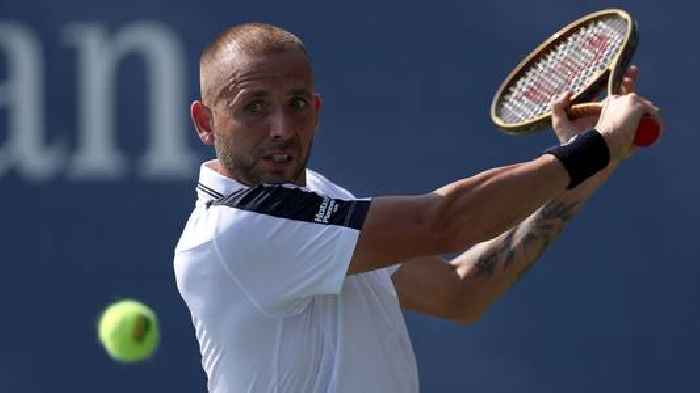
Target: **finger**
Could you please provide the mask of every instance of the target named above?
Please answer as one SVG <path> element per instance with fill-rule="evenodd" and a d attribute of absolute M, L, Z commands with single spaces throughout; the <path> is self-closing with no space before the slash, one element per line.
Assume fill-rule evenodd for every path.
<path fill-rule="evenodd" d="M 622 80 L 621 91 L 622 94 L 627 94 L 636 92 L 636 82 L 638 78 L 639 74 L 638 68 L 634 65 L 632 65 L 626 70 Z"/>
<path fill-rule="evenodd" d="M 632 65 L 627 68 L 625 72 L 624 77 L 628 77 L 633 79 L 635 82 L 638 78 L 639 74 L 639 70 L 637 66 L 636 65 Z"/>
<path fill-rule="evenodd" d="M 621 88 L 621 90 L 620 88 L 622 94 L 626 94 L 635 93 L 636 91 L 636 83 L 634 79 L 629 77 L 624 77 L 622 81 Z"/>
<path fill-rule="evenodd" d="M 571 92 L 568 91 L 555 96 L 552 100 L 550 105 L 553 111 L 561 112 L 566 110 L 570 104 Z"/>
<path fill-rule="evenodd" d="M 661 109 L 657 106 L 650 100 L 646 98 L 641 96 L 637 96 L 640 101 L 641 102 L 642 102 L 645 107 L 650 108 L 655 112 L 659 112 L 660 110 Z"/>
<path fill-rule="evenodd" d="M 552 123 L 554 128 L 556 128 L 563 124 L 569 121 L 568 116 L 566 110 L 570 105 L 571 93 L 567 91 L 559 95 L 554 97 L 550 105 L 552 112 Z"/>

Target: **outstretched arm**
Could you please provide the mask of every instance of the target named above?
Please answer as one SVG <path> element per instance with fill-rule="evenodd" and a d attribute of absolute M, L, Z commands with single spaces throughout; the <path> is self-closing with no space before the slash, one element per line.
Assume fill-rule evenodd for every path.
<path fill-rule="evenodd" d="M 493 238 L 525 219 L 544 204 L 564 192 L 572 180 L 568 171 L 558 159 L 546 153 L 533 161 L 494 169 L 479 174 L 447 185 L 430 194 L 418 197 L 382 197 L 373 200 L 368 212 L 348 270 L 349 274 L 364 272 L 423 255 L 438 255 L 457 252 L 477 243 Z M 655 115 L 659 110 L 649 101 L 633 93 L 621 96 L 610 96 L 606 101 L 597 125 L 600 135 L 590 134 L 588 138 L 573 143 L 579 154 L 600 154 L 600 136 L 604 139 L 612 164 L 630 155 L 637 125 L 641 116 L 647 113 Z M 597 146 L 593 151 L 585 147 Z"/>
<path fill-rule="evenodd" d="M 405 262 L 392 278 L 397 289 L 402 307 L 426 314 L 466 323 L 476 320 L 484 310 L 516 282 L 530 269 L 543 253 L 551 241 L 555 239 L 596 189 L 606 181 L 615 168 L 613 164 L 574 189 L 566 192 L 547 202 L 520 223 L 493 239 L 475 245 L 447 264 L 438 257 L 422 257 Z M 570 103 L 568 97 L 560 97 L 554 104 L 553 127 L 561 143 L 577 133 L 592 127 L 596 123 L 594 118 L 582 119 L 572 122 L 568 120 L 565 110 Z M 623 93 L 633 93 L 638 72 L 635 67 L 631 67 L 623 81 Z"/>

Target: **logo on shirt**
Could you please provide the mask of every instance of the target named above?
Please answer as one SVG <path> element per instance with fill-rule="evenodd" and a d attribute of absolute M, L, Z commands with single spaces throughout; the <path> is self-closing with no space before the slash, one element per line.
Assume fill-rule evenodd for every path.
<path fill-rule="evenodd" d="M 323 197 L 323 200 L 319 207 L 319 212 L 314 216 L 314 221 L 320 223 L 328 224 L 330 216 L 336 212 L 338 208 L 338 205 L 336 201 L 328 197 Z"/>

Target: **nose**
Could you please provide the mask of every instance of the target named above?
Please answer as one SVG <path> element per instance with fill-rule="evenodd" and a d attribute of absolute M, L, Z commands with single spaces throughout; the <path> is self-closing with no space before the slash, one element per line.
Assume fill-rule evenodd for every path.
<path fill-rule="evenodd" d="M 293 123 L 292 119 L 290 119 L 288 114 L 283 110 L 278 110 L 271 116 L 270 123 L 270 137 L 274 140 L 287 140 L 294 134 Z"/>

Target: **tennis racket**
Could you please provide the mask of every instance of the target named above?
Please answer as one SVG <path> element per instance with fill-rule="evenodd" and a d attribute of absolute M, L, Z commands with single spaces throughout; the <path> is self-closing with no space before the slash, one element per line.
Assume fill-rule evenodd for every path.
<path fill-rule="evenodd" d="M 635 22 L 627 12 L 617 9 L 607 9 L 587 15 L 569 24 L 551 36 L 520 62 L 501 85 L 494 97 L 491 106 L 491 118 L 495 125 L 507 133 L 520 134 L 543 130 L 550 125 L 552 112 L 549 104 L 554 97 L 566 91 L 571 91 L 572 104 L 567 115 L 572 119 L 599 114 L 603 104 L 594 101 L 607 85 L 608 94 L 618 94 L 625 71 L 629 65 L 638 42 L 638 34 Z M 634 142 L 636 146 L 648 146 L 654 143 L 660 134 L 660 125 L 651 115 L 645 115 L 640 120 Z"/>

